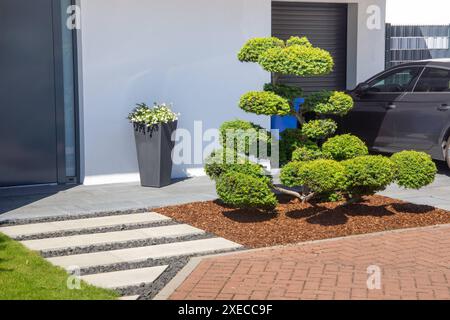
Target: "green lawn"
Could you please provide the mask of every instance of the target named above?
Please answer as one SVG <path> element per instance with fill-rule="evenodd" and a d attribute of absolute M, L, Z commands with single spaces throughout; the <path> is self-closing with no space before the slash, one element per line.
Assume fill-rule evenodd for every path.
<path fill-rule="evenodd" d="M 111 291 L 98 288 L 82 283 L 79 290 L 72 290 L 68 289 L 67 284 L 68 275 L 63 269 L 55 267 L 35 253 L 27 249 L 17 242 L 10 239 L 2 234 L 0 234 L 0 300 L 108 300 L 115 299 L 119 296 Z"/>

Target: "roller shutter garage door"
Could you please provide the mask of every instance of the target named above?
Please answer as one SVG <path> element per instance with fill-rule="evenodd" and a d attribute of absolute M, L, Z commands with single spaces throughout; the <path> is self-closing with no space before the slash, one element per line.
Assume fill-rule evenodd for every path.
<path fill-rule="evenodd" d="M 313 45 L 329 51 L 333 56 L 335 63 L 334 71 L 330 75 L 319 77 L 310 77 L 306 78 L 291 76 L 282 78 L 283 83 L 290 84 L 294 84 L 303 88 L 306 93 L 323 90 L 346 90 L 347 52 L 347 16 L 348 8 L 347 4 L 315 3 L 289 2 L 273 2 L 272 7 L 272 32 L 273 36 L 286 40 L 292 36 L 307 36 Z"/>

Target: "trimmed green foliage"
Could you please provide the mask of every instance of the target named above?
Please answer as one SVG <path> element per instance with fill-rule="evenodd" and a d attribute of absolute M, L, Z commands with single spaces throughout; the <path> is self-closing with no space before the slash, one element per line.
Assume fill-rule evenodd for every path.
<path fill-rule="evenodd" d="M 311 142 L 307 142 L 302 146 L 298 148 L 293 152 L 292 157 L 292 161 L 310 161 L 319 159 L 324 158 L 324 155 L 319 147 L 315 143 Z"/>
<path fill-rule="evenodd" d="M 396 173 L 395 182 L 402 187 L 412 189 L 419 189 L 432 183 L 435 179 L 437 172 L 437 168 L 431 157 L 426 153 L 414 151 L 403 151 L 392 156 L 391 159 L 396 165 Z"/>
<path fill-rule="evenodd" d="M 258 62 L 260 55 L 268 50 L 268 49 L 276 47 L 284 47 L 284 42 L 280 39 L 273 37 L 268 38 L 255 38 L 250 40 L 243 46 L 238 54 L 239 61 L 244 62 Z"/>
<path fill-rule="evenodd" d="M 302 133 L 300 129 L 288 129 L 283 131 L 280 135 L 279 156 L 280 154 L 280 164 L 283 165 L 292 160 L 292 155 L 294 151 L 298 148 L 303 146 L 308 143 L 309 143 Z"/>
<path fill-rule="evenodd" d="M 333 59 L 329 52 L 319 48 L 296 45 L 293 45 L 285 48 L 279 47 L 269 49 L 260 55 L 258 62 L 266 71 L 286 75 L 309 76 L 315 76 L 328 74 L 333 70 L 334 64 Z"/>
<path fill-rule="evenodd" d="M 302 97 L 303 95 L 303 90 L 300 88 L 295 86 L 279 84 L 277 85 L 269 83 L 264 85 L 264 91 L 272 92 L 284 98 L 289 101 L 292 101 L 296 98 Z"/>
<path fill-rule="evenodd" d="M 303 186 L 304 182 L 303 176 L 300 176 L 300 172 L 301 172 L 303 167 L 305 166 L 306 162 L 297 161 L 293 161 L 288 163 L 281 169 L 280 178 L 282 184 L 286 186 L 291 188 L 296 187 Z"/>
<path fill-rule="evenodd" d="M 239 208 L 248 208 L 273 209 L 277 206 L 278 202 L 274 193 L 272 192 L 270 187 L 265 180 L 246 174 L 238 172 L 230 172 L 224 174 L 217 180 L 216 187 L 217 193 L 223 202 L 228 205 Z"/>
<path fill-rule="evenodd" d="M 238 119 L 238 120 L 229 121 L 222 124 L 220 128 L 220 135 L 222 146 L 227 149 L 234 151 L 235 155 L 239 154 L 265 156 L 265 155 L 260 154 L 260 148 L 265 147 L 269 152 L 270 148 L 271 138 L 271 133 L 260 126 L 250 122 Z"/>
<path fill-rule="evenodd" d="M 312 191 L 319 194 L 330 193 L 340 189 L 343 183 L 343 176 L 344 168 L 338 161 L 321 159 L 316 161 L 307 162 L 305 166 L 301 170 L 300 174 L 305 182 L 304 184 Z"/>
<path fill-rule="evenodd" d="M 240 157 L 236 159 L 227 159 L 222 149 L 214 152 L 205 160 L 205 171 L 208 176 L 213 180 L 217 180 L 224 174 L 232 172 L 243 173 L 265 181 L 268 184 L 270 184 L 272 180 L 272 176 L 268 175 L 264 168 L 260 164 L 253 163 L 244 158 Z"/>
<path fill-rule="evenodd" d="M 381 156 L 363 156 L 344 161 L 342 163 L 345 168 L 345 189 L 353 199 L 365 195 L 371 195 L 383 190 L 392 183 L 395 177 L 395 164 L 389 158 Z"/>
<path fill-rule="evenodd" d="M 247 112 L 254 113 L 258 115 L 279 115 L 283 116 L 289 114 L 291 110 L 291 107 L 286 99 L 272 92 L 265 92 L 267 91 L 260 92 L 252 91 L 242 96 L 240 102 L 239 107 L 243 110 Z"/>
<path fill-rule="evenodd" d="M 323 92 L 314 93 L 308 96 L 303 107 L 305 111 L 309 111 L 324 115 L 338 115 L 342 116 L 347 114 L 354 106 L 354 102 L 352 97 L 342 92 L 337 92 L 321 91 Z"/>
<path fill-rule="evenodd" d="M 312 47 L 312 45 L 308 39 L 307 37 L 299 37 L 291 36 L 286 42 L 286 46 L 291 46 L 296 45 L 308 47 Z"/>
<path fill-rule="evenodd" d="M 369 154 L 368 148 L 362 140 L 355 136 L 348 134 L 333 137 L 329 139 L 323 144 L 322 148 L 322 152 L 326 155 L 337 161 L 342 161 L 354 158 L 360 156 L 364 156 Z"/>
<path fill-rule="evenodd" d="M 336 132 L 337 128 L 337 123 L 331 119 L 322 119 L 310 121 L 302 126 L 302 134 L 308 138 L 313 140 L 317 140 L 324 139 L 332 135 Z"/>
<path fill-rule="evenodd" d="M 295 187 L 306 186 L 312 191 L 319 194 L 327 193 L 331 193 L 341 188 L 344 181 L 344 168 L 338 161 L 322 159 L 308 162 L 291 162 L 283 168 L 280 176 L 282 183 L 289 187 Z"/>
<path fill-rule="evenodd" d="M 115 292 L 108 290 L 95 287 L 82 282 L 80 290 L 70 290 L 67 286 L 69 275 L 65 270 L 54 266 L 36 253 L 27 249 L 18 242 L 14 241 L 0 233 L 0 300 L 110 300 L 117 299 L 119 295 Z"/>

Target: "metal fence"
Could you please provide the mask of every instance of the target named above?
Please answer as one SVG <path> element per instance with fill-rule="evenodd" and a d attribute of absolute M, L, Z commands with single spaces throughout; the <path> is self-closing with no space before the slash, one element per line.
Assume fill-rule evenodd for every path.
<path fill-rule="evenodd" d="M 450 25 L 396 25 L 386 24 L 386 68 L 411 61 L 440 58 L 450 58 Z"/>

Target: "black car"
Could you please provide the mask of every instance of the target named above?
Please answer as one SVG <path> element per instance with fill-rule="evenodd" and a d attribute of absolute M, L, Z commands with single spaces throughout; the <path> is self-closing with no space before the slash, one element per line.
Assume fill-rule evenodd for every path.
<path fill-rule="evenodd" d="M 362 138 L 372 151 L 392 153 L 404 150 L 415 150 L 427 152 L 436 160 L 446 161 L 450 167 L 450 59 L 445 60 L 431 60 L 408 63 L 391 68 L 358 85 L 356 89 L 349 92 L 355 100 L 355 107 L 348 115 L 339 120 L 341 133 L 352 133 Z"/>

